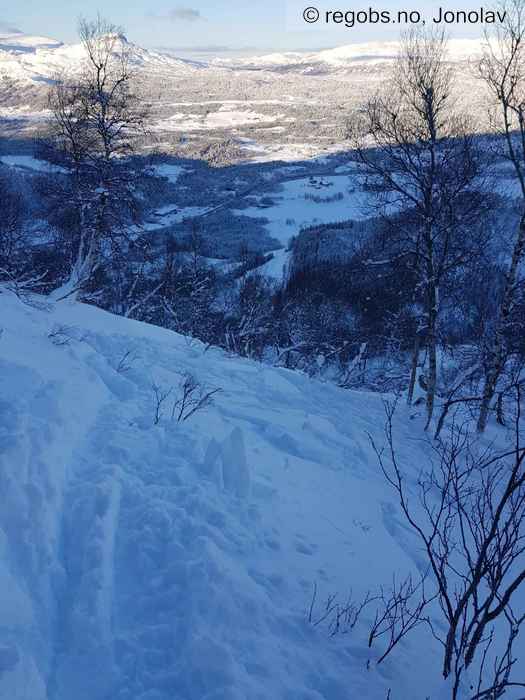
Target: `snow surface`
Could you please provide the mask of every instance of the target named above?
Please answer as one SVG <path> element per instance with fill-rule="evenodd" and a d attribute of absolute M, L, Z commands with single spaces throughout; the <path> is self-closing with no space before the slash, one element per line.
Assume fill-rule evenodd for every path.
<path fill-rule="evenodd" d="M 291 252 L 283 248 L 272 251 L 273 258 L 255 270 L 256 274 L 261 274 L 267 278 L 276 280 L 279 282 L 286 278 L 286 274 L 291 256 Z"/>
<path fill-rule="evenodd" d="M 450 694 L 440 676 L 440 649 L 423 627 L 381 666 L 374 665 L 379 650 L 366 648 L 367 616 L 350 634 L 331 637 L 325 626 L 308 623 L 308 612 L 315 583 L 321 606 L 330 594 L 361 596 L 422 564 L 419 546 L 404 525 L 394 498 L 381 476 L 366 433 L 382 444 L 383 406 L 381 396 L 343 390 L 296 373 L 232 357 L 165 330 L 111 315 L 93 307 L 64 302 L 54 305 L 36 297 L 32 307 L 5 292 L 0 295 L 0 579 L 0 700 L 383 700 L 392 687 L 391 700 L 445 700 Z M 418 415 L 412 421 L 403 407 L 394 421 L 401 460 L 411 484 L 429 451 Z M 222 387 L 213 405 L 180 424 L 169 418 L 183 373 L 192 372 L 210 389 Z M 154 383 L 163 390 L 173 388 L 157 426 L 154 421 Z"/>

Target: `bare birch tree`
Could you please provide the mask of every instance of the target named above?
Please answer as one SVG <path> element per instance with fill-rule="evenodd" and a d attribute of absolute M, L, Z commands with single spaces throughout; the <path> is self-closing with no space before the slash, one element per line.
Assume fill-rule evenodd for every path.
<path fill-rule="evenodd" d="M 404 37 L 398 59 L 388 88 L 364 105 L 361 116 L 354 128 L 357 158 L 377 189 L 377 208 L 392 221 L 392 236 L 397 242 L 396 257 L 410 256 L 417 274 L 414 296 L 423 307 L 414 348 L 407 402 L 412 401 L 421 346 L 426 344 L 428 363 L 425 381 L 426 395 L 427 428 L 433 416 L 438 377 L 438 363 L 437 359 L 440 303 L 440 288 L 445 276 L 467 260 L 479 245 L 468 233 L 470 225 L 482 206 L 482 199 L 473 186 L 482 175 L 481 154 L 468 128 L 468 121 L 456 113 L 452 92 L 452 73 L 446 57 L 447 42 L 444 35 L 414 32 Z M 407 213 L 403 218 L 392 216 L 400 209 Z"/>
<path fill-rule="evenodd" d="M 427 623 L 443 651 L 442 677 L 451 679 L 451 698 L 469 697 L 462 692 L 461 684 L 467 673 L 477 679 L 477 687 L 472 686 L 471 700 L 496 700 L 513 687 L 525 688 L 525 679 L 512 677 L 519 670 L 514 643 L 525 620 L 525 609 L 521 593 L 525 584 L 525 448 L 522 437 L 521 384 L 516 384 L 512 389 L 514 411 L 510 444 L 499 450 L 492 446 L 485 448 L 472 440 L 465 426 L 452 424 L 446 441 L 434 442 L 435 462 L 423 469 L 412 488 L 396 451 L 393 422 L 395 404 L 387 404 L 386 447 L 385 452 L 372 442 L 385 478 L 395 491 L 403 517 L 420 540 L 428 570 L 422 575 L 426 586 L 412 586 L 391 592 L 382 603 L 383 612 L 376 619 L 389 621 L 382 631 L 395 640 L 409 633 L 416 623 Z M 381 659 L 391 652 L 395 645 L 390 644 Z M 435 602 L 439 611 L 436 616 Z"/>
<path fill-rule="evenodd" d="M 79 29 L 80 40 L 85 51 L 85 60 L 80 74 L 64 75 L 58 78 L 50 94 L 49 103 L 53 116 L 54 137 L 53 144 L 69 176 L 68 204 L 75 209 L 77 218 L 77 236 L 72 247 L 69 280 L 53 294 L 57 299 L 76 295 L 84 289 L 99 265 L 102 256 L 113 252 L 127 241 L 130 224 L 136 221 L 137 207 L 136 184 L 141 168 L 133 159 L 135 137 L 145 128 L 146 111 L 134 91 L 133 51 L 123 36 L 120 28 L 98 17 L 95 21 L 80 20 Z"/>

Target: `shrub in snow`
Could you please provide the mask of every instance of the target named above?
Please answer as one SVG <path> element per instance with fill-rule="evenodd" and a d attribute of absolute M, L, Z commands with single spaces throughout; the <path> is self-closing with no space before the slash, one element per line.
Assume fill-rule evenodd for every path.
<path fill-rule="evenodd" d="M 174 403 L 172 411 L 172 419 L 176 417 L 178 422 L 184 422 L 198 411 L 206 408 L 212 404 L 214 395 L 222 390 L 218 388 L 207 390 L 192 374 L 188 373 L 184 377 L 181 386 L 182 396 Z"/>
<path fill-rule="evenodd" d="M 219 388 L 207 389 L 192 373 L 186 373 L 181 381 L 179 397 L 173 402 L 171 413 L 171 420 L 175 420 L 179 423 L 184 422 L 197 412 L 210 406 L 213 402 L 213 397 L 222 390 Z M 153 383 L 152 387 L 154 402 L 154 424 L 158 425 L 162 418 L 165 404 L 173 392 L 173 387 L 165 388 Z"/>

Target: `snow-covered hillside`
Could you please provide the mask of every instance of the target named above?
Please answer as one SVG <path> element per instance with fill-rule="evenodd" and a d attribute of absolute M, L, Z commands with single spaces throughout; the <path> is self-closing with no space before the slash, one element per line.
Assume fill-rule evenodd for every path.
<path fill-rule="evenodd" d="M 61 41 L 44 37 L 27 35 L 19 32 L 12 34 L 0 34 L 0 50 L 15 53 L 35 53 L 37 49 L 47 49 L 58 48 L 63 45 Z"/>
<path fill-rule="evenodd" d="M 438 699 L 448 697 L 440 675 L 440 648 L 423 627 L 381 666 L 374 665 L 379 651 L 366 648 L 368 612 L 350 634 L 332 637 L 324 624 L 314 626 L 307 621 L 314 585 L 318 589 L 312 617 L 317 620 L 329 595 L 359 600 L 369 591 L 413 569 L 420 561 L 419 547 L 402 523 L 393 495 L 385 485 L 369 443 L 368 432 L 381 444 L 384 418 L 381 396 L 345 391 L 295 373 L 224 355 L 166 330 L 111 315 L 92 307 L 66 303 L 53 306 L 41 299 L 32 307 L 5 293 L 0 295 L 0 582 L 0 699 L 5 700 L 236 700 L 384 700 L 390 687 L 392 700 Z M 208 391 L 219 388 L 212 405 L 181 423 L 171 416 L 184 374 L 193 373 Z M 402 408 L 395 424 L 401 458 L 416 472 L 429 453 L 417 415 L 411 421 Z M 170 391 L 156 416 L 155 389 L 161 396 Z"/>
<path fill-rule="evenodd" d="M 81 44 L 66 45 L 59 41 L 46 38 L 29 36 L 22 34 L 0 36 L 0 79 L 3 77 L 26 84 L 36 84 L 52 80 L 57 75 L 67 70 L 72 71 L 79 70 L 85 57 L 85 50 Z M 138 68 L 147 68 L 162 71 L 167 69 L 171 71 L 179 72 L 189 68 L 193 63 L 144 49 L 128 42 L 125 36 L 120 36 L 120 42 L 129 44 L 132 51 L 134 62 Z"/>

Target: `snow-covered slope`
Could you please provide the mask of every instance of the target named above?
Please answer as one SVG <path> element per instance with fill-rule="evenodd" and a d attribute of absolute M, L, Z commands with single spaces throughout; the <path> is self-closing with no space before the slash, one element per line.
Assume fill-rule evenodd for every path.
<path fill-rule="evenodd" d="M 383 408 L 380 396 L 345 391 L 295 373 L 225 356 L 170 332 L 77 304 L 28 306 L 6 293 L 0 295 L 0 684 L 0 700 L 338 700 L 384 700 L 390 687 L 393 699 L 449 698 L 440 678 L 440 650 L 423 628 L 381 666 L 374 666 L 378 651 L 366 646 L 367 615 L 348 635 L 330 637 L 325 625 L 314 626 L 307 620 L 314 584 L 318 588 L 312 616 L 317 619 L 329 594 L 360 599 L 367 591 L 415 568 L 420 556 L 416 543 L 403 525 L 391 492 L 386 488 L 369 445 L 368 431 L 382 442 Z M 211 406 L 179 424 L 170 417 L 183 374 L 191 371 L 208 389 L 223 388 Z M 396 422 L 400 458 L 418 469 L 428 453 L 418 417 L 411 422 L 402 410 Z M 162 394 L 171 389 L 155 422 L 155 385 Z"/>
<path fill-rule="evenodd" d="M 51 80 L 58 74 L 66 70 L 72 71 L 79 70 L 85 57 L 85 51 L 82 44 L 66 45 L 61 42 L 50 39 L 17 34 L 9 36 L 0 37 L 0 78 L 4 77 L 27 84 L 45 82 Z M 188 69 L 196 64 L 144 49 L 131 43 L 122 35 L 118 40 L 128 45 L 131 51 L 135 64 L 138 68 L 151 69 L 159 71 L 167 70 L 175 72 Z"/>

